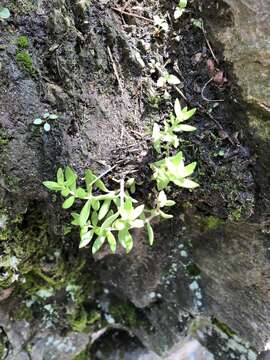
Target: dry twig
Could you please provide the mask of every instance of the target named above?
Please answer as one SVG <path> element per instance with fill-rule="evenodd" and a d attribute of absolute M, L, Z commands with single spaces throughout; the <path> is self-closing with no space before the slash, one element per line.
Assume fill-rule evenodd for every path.
<path fill-rule="evenodd" d="M 123 14 L 133 17 L 135 17 L 148 22 L 150 23 L 154 23 L 154 21 L 153 20 L 140 15 L 128 12 L 124 10 L 118 8 L 112 7 L 111 9 L 120 13 Z"/>
<path fill-rule="evenodd" d="M 206 35 L 206 32 L 204 27 L 202 24 L 202 29 L 204 36 L 205 40 L 210 51 L 212 55 L 212 56 L 216 62 L 218 65 L 219 63 L 219 61 L 215 55 L 211 45 Z"/>
<path fill-rule="evenodd" d="M 115 62 L 113 58 L 111 50 L 109 46 L 107 46 L 107 50 L 112 63 L 113 69 L 118 82 L 119 86 L 120 89 L 122 94 L 123 94 L 123 89 L 120 77 L 118 73 L 117 67 Z"/>
<path fill-rule="evenodd" d="M 187 98 L 181 90 L 175 85 L 174 84 L 174 88 L 187 103 L 188 101 L 188 99 Z"/>

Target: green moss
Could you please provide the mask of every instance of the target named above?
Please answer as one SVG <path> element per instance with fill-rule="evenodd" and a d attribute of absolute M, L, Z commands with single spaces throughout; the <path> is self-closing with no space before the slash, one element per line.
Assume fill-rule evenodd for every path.
<path fill-rule="evenodd" d="M 37 74 L 37 71 L 33 65 L 32 59 L 28 51 L 18 51 L 16 55 L 16 60 L 23 68 L 26 71 L 31 75 L 34 76 Z"/>
<path fill-rule="evenodd" d="M 87 313 L 85 309 L 81 307 L 80 306 L 79 311 L 74 311 L 74 313 L 70 314 L 68 320 L 68 322 L 73 331 L 80 332 L 89 332 L 90 329 L 93 324 L 100 320 L 101 316 L 100 313 L 94 311 L 92 312 Z"/>
<path fill-rule="evenodd" d="M 10 191 L 14 191 L 14 192 L 18 191 L 19 187 L 19 178 L 13 175 L 7 175 L 4 177 L 4 181 L 6 186 L 9 190 Z"/>
<path fill-rule="evenodd" d="M 199 276 L 201 274 L 201 270 L 199 268 L 195 263 L 189 263 L 186 267 L 185 269 L 189 276 L 194 277 Z"/>
<path fill-rule="evenodd" d="M 28 321 L 35 319 L 45 320 L 63 330 L 70 329 L 77 332 L 94 331 L 100 326 L 101 320 L 100 311 L 95 300 L 101 291 L 100 284 L 91 278 L 91 271 L 89 271 L 89 265 L 81 254 L 73 254 L 71 258 L 62 255 L 61 249 L 63 245 L 61 238 L 59 243 L 54 239 L 49 238 L 47 220 L 40 208 L 32 204 L 26 213 L 13 217 L 3 205 L 0 214 L 0 251 L 1 255 L 0 264 L 4 276 L 0 277 L 0 287 L 5 288 L 13 286 L 14 290 L 12 295 L 17 303 L 10 315 L 17 320 L 24 319 Z M 16 281 L 18 278 L 24 281 Z M 59 297 L 62 301 L 56 301 Z"/>
<path fill-rule="evenodd" d="M 25 320 L 29 322 L 33 319 L 33 315 L 31 309 L 28 307 L 27 307 L 25 303 L 21 303 L 15 310 L 12 314 L 13 319 L 18 321 Z"/>
<path fill-rule="evenodd" d="M 18 276 L 27 274 L 29 272 L 35 267 L 39 257 L 48 250 L 48 243 L 47 230 L 48 224 L 40 212 L 35 212 L 34 209 L 25 214 L 10 214 L 8 210 L 3 205 L 0 208 L 0 225 L 1 229 L 0 234 L 0 254 L 1 252 L 0 267 L 4 268 L 1 273 L 6 275 L 0 275 L 0 287 L 5 288 L 9 287 L 14 282 Z M 26 230 L 23 223 L 27 224 L 27 230 Z"/>
<path fill-rule="evenodd" d="M 229 216 L 229 219 L 235 221 L 239 221 L 241 219 L 242 215 L 242 213 L 241 208 L 237 209 L 236 209 L 231 212 Z"/>
<path fill-rule="evenodd" d="M 4 360 L 6 358 L 8 349 L 8 340 L 6 334 L 2 328 L 0 326 L 0 360 Z"/>
<path fill-rule="evenodd" d="M 208 231 L 217 229 L 219 227 L 224 224 L 224 221 L 221 219 L 214 216 L 210 216 L 208 217 L 203 219 L 201 224 L 203 232 L 204 231 Z"/>
<path fill-rule="evenodd" d="M 4 146 L 8 144 L 9 142 L 9 138 L 5 132 L 3 128 L 0 128 L 0 146 Z"/>
<path fill-rule="evenodd" d="M 29 46 L 29 41 L 27 36 L 20 36 L 17 41 L 18 48 L 19 46 L 22 49 L 27 49 Z"/>
<path fill-rule="evenodd" d="M 230 337 L 232 337 L 236 335 L 236 333 L 226 324 L 219 321 L 218 319 L 214 318 L 212 320 L 212 324 L 213 324 L 218 328 L 224 333 Z"/>
<path fill-rule="evenodd" d="M 140 322 L 138 315 L 134 306 L 130 304 L 127 302 L 118 302 L 121 300 L 117 299 L 119 300 L 115 301 L 110 308 L 110 314 L 114 319 L 117 323 L 122 323 L 122 324 L 132 328 L 133 327 L 137 327 Z"/>
<path fill-rule="evenodd" d="M 1 341 L 0 344 L 0 360 L 4 359 L 5 351 L 5 347 L 3 343 Z"/>
<path fill-rule="evenodd" d="M 90 355 L 87 350 L 85 350 L 79 354 L 72 359 L 73 360 L 91 360 L 89 356 L 90 356 Z"/>

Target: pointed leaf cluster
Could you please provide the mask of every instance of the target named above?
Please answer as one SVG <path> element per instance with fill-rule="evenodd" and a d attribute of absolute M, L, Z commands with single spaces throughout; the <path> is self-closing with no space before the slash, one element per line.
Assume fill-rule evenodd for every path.
<path fill-rule="evenodd" d="M 164 147 L 167 151 L 172 145 L 175 149 L 179 147 L 179 138 L 176 133 L 183 132 L 191 132 L 196 130 L 196 128 L 192 126 L 183 123 L 192 117 L 196 111 L 196 109 L 188 110 L 187 107 L 181 108 L 180 102 L 177 98 L 174 106 L 175 114 L 170 114 L 170 119 L 163 122 L 164 127 L 162 131 L 160 127 L 157 123 L 154 124 L 153 129 L 152 135 L 154 147 L 157 152 L 161 153 Z"/>
<path fill-rule="evenodd" d="M 177 19 L 181 17 L 185 11 L 185 10 L 187 6 L 187 0 L 179 0 L 179 2 L 174 13 L 174 18 Z"/>
<path fill-rule="evenodd" d="M 185 166 L 182 152 L 180 151 L 174 156 L 166 158 L 151 165 L 151 167 L 154 172 L 153 178 L 156 180 L 157 184 L 158 190 L 162 190 L 166 188 L 169 184 L 171 182 L 178 186 L 183 188 L 192 189 L 200 186 L 195 182 L 189 179 L 188 177 L 193 174 L 196 167 L 196 162 L 194 162 L 186 166 Z"/>
<path fill-rule="evenodd" d="M 132 178 L 127 180 L 124 194 L 121 194 L 121 190 L 117 191 L 109 191 L 103 181 L 90 170 L 86 170 L 84 179 L 85 183 L 85 188 L 81 187 L 77 187 L 77 176 L 73 169 L 66 167 L 65 169 L 59 168 L 57 172 L 56 182 L 46 180 L 43 184 L 50 190 L 60 192 L 62 196 L 66 198 L 62 206 L 65 209 L 72 207 L 77 199 L 83 200 L 84 203 L 79 213 L 72 212 L 72 225 L 80 227 L 80 241 L 79 248 L 87 247 L 92 241 L 92 253 L 94 254 L 99 251 L 105 242 L 107 241 L 112 252 L 115 253 L 117 246 L 117 238 L 120 245 L 124 247 L 127 253 L 130 252 L 133 246 L 133 239 L 131 230 L 135 228 L 141 228 L 145 226 L 149 229 L 149 224 L 147 225 L 145 218 L 145 206 L 141 205 L 134 207 L 134 204 L 138 202 L 130 196 L 129 192 L 135 192 L 135 180 Z M 150 243 L 154 242 L 152 234 Z M 121 203 L 122 195 L 125 200 Z"/>
<path fill-rule="evenodd" d="M 162 88 L 164 88 L 167 84 L 170 85 L 178 85 L 182 82 L 179 79 L 179 78 L 172 74 L 169 74 L 166 70 L 161 77 L 160 76 L 157 82 L 157 87 Z"/>
<path fill-rule="evenodd" d="M 47 132 L 48 132 L 52 129 L 51 128 L 50 120 L 56 120 L 58 119 L 58 115 L 54 114 L 51 114 L 47 112 L 42 115 L 42 118 L 38 118 L 34 119 L 33 124 L 38 126 L 43 125 L 43 129 Z"/>

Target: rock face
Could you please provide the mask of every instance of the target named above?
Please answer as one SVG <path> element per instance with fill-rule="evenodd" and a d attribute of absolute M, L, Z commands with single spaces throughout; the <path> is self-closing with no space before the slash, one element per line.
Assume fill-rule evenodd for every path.
<path fill-rule="evenodd" d="M 143 1 L 135 9 L 142 17 L 125 16 L 112 8 L 110 1 L 83 1 L 57 0 L 53 2 L 23 0 L 18 7 L 11 1 L 5 0 L 3 4 L 11 9 L 11 19 L 0 23 L 0 87 L 0 346 L 0 358 L 21 359 L 31 356 L 33 360 L 84 359 L 93 351 L 93 360 L 99 359 L 103 349 L 106 358 L 116 358 L 117 344 L 138 358 L 138 353 L 155 358 L 171 359 L 187 355 L 189 346 L 185 339 L 190 339 L 190 356 L 202 351 L 197 340 L 204 346 L 205 358 L 219 360 L 235 359 L 254 360 L 256 356 L 247 343 L 235 335 L 234 330 L 258 350 L 262 350 L 268 340 L 270 311 L 268 278 L 267 223 L 263 229 L 249 224 L 231 225 L 230 221 L 247 220 L 255 211 L 255 189 L 248 148 L 242 144 L 242 138 L 232 125 L 235 105 L 227 96 L 229 89 L 210 82 L 207 61 L 211 59 L 202 30 L 192 25 L 192 18 L 198 9 L 194 6 L 180 22 L 173 25 L 174 36 L 164 34 L 146 19 L 157 13 L 155 1 Z M 182 135 L 186 160 L 196 159 L 199 165 L 197 177 L 201 187 L 194 192 L 172 190 L 171 194 L 177 203 L 173 220 L 155 224 L 155 243 L 152 248 L 147 244 L 145 232 L 134 232 L 134 249 L 128 256 L 119 250 L 114 256 L 106 249 L 94 258 L 88 249 L 78 251 L 78 234 L 70 226 L 70 215 L 62 210 L 60 200 L 45 190 L 41 181 L 54 179 L 58 166 L 71 165 L 81 177 L 87 167 L 99 174 L 115 164 L 120 164 L 113 176 L 117 178 L 135 173 L 145 186 L 135 194 L 140 202 L 153 192 L 148 163 L 155 160 L 148 136 L 144 137 L 146 124 L 167 117 L 178 94 L 170 87 L 166 95 L 156 85 L 159 74 L 153 67 L 153 60 L 167 66 L 166 70 L 180 77 L 188 106 L 199 109 L 193 121 L 197 128 L 196 134 Z M 246 100 L 265 111 L 268 105 L 264 77 L 259 83 L 257 68 L 263 68 L 262 74 L 267 74 L 268 58 L 256 47 L 263 42 L 265 31 L 261 23 L 253 34 L 246 24 L 253 24 L 252 9 L 264 14 L 265 3 L 259 1 L 254 9 L 245 2 L 232 2 L 219 13 L 221 19 L 230 11 L 229 26 L 218 33 L 225 46 L 225 56 L 232 61 Z M 33 119 L 47 112 L 59 114 L 59 120 L 54 122 L 50 132 L 34 126 Z M 259 138 L 262 121 L 259 117 L 257 131 L 253 137 L 259 140 L 258 155 L 261 168 L 266 165 L 267 138 Z M 268 175 L 258 170 L 256 180 L 269 196 Z M 160 16 L 173 11 L 173 2 L 161 1 Z M 201 95 L 204 89 L 208 98 L 226 100 L 214 105 Z M 243 38 L 243 49 L 237 47 L 237 36 Z M 28 36 L 28 45 L 21 41 L 21 36 Z M 109 175 L 105 181 L 111 186 Z M 247 21 L 242 21 L 242 11 Z M 106 341 L 108 348 L 102 348 Z"/>
<path fill-rule="evenodd" d="M 205 6 L 205 15 L 207 24 L 212 30 L 212 34 L 217 41 L 223 45 L 223 53 L 225 60 L 232 64 L 233 71 L 239 85 L 238 96 L 240 92 L 245 103 L 242 107 L 238 100 L 240 112 L 246 114 L 246 118 L 239 114 L 240 119 L 242 116 L 242 128 L 247 128 L 251 136 L 258 160 L 256 165 L 257 173 L 257 182 L 260 187 L 261 195 L 259 196 L 260 200 L 263 204 L 265 211 L 269 206 L 269 201 L 270 197 L 268 189 L 268 185 L 270 180 L 269 144 L 270 132 L 269 115 L 270 107 L 270 44 L 269 40 L 270 34 L 270 0 L 225 0 L 216 2 L 206 1 Z"/>
<path fill-rule="evenodd" d="M 220 39 L 224 45 L 225 49 L 225 58 L 233 63 L 234 70 L 245 97 L 250 102 L 254 102 L 263 108 L 269 110 L 270 106 L 270 90 L 269 86 L 270 72 L 270 44 L 269 40 L 270 34 L 270 0 L 264 0 L 255 1 L 251 0 L 225 0 L 230 6 L 232 10 L 234 23 L 233 27 L 227 29 L 223 34 L 219 34 Z"/>

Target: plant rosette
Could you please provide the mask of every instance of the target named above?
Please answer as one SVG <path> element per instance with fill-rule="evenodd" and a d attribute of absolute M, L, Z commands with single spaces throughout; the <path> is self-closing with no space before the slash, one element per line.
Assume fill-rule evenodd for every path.
<path fill-rule="evenodd" d="M 51 129 L 51 121 L 57 120 L 59 118 L 58 115 L 54 114 L 51 114 L 47 112 L 43 114 L 41 118 L 36 118 L 33 122 L 34 125 L 39 126 L 43 126 L 44 131 L 49 132 Z"/>

